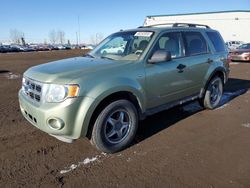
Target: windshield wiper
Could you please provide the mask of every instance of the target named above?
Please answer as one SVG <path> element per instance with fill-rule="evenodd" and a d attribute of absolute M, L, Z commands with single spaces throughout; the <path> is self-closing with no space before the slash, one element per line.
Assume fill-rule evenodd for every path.
<path fill-rule="evenodd" d="M 82 57 L 86 57 L 95 58 L 94 56 L 89 54 L 86 54 Z"/>
<path fill-rule="evenodd" d="M 103 59 L 113 60 L 115 59 L 109 57 L 103 56 L 99 57 Z"/>

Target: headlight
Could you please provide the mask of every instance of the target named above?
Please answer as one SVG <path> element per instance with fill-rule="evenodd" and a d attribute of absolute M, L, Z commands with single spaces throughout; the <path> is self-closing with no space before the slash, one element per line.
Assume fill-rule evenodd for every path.
<path fill-rule="evenodd" d="M 67 98 L 73 97 L 77 97 L 79 92 L 79 86 L 77 85 L 63 85 L 51 84 L 50 86 L 49 84 L 48 90 L 46 96 L 46 101 L 49 102 L 61 102 Z"/>

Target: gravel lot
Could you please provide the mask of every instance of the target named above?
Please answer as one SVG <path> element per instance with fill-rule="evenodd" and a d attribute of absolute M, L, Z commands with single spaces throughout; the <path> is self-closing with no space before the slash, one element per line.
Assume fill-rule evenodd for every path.
<path fill-rule="evenodd" d="M 69 51 L 40 52 L 9 54 L 0 54 L 0 153 L 0 187 L 134 187 L 227 187 L 250 187 L 250 63 L 232 63 L 230 78 L 220 107 L 214 111 L 203 110 L 195 103 L 190 104 L 165 111 L 149 117 L 140 123 L 140 127 L 133 145 L 127 149 L 119 153 L 111 155 L 99 152 L 92 147 L 86 138 L 78 140 L 72 144 L 63 143 L 31 126 L 22 116 L 19 109 L 17 93 L 21 86 L 21 75 L 28 67 L 53 60 L 82 55 L 83 50 L 71 50 Z"/>

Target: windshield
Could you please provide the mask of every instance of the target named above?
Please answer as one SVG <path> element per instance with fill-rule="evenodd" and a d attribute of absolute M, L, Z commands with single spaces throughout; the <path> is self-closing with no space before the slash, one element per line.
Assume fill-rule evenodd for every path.
<path fill-rule="evenodd" d="M 240 46 L 239 45 L 239 49 L 250 49 L 250 44 L 244 44 Z"/>
<path fill-rule="evenodd" d="M 95 58 L 104 58 L 113 60 L 124 61 L 124 60 L 129 61 L 134 61 L 138 60 L 143 53 L 147 47 L 153 35 L 153 32 L 146 32 L 134 31 L 132 32 L 122 32 L 116 33 L 108 37 L 93 50 L 88 55 Z"/>

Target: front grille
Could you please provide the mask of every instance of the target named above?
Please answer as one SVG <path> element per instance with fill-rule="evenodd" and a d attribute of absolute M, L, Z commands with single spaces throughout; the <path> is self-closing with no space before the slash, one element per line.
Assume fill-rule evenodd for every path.
<path fill-rule="evenodd" d="M 37 81 L 35 81 L 31 79 L 27 78 L 23 78 L 22 89 L 25 95 L 31 100 L 39 103 L 41 101 L 42 95 L 42 86 L 43 84 Z"/>

